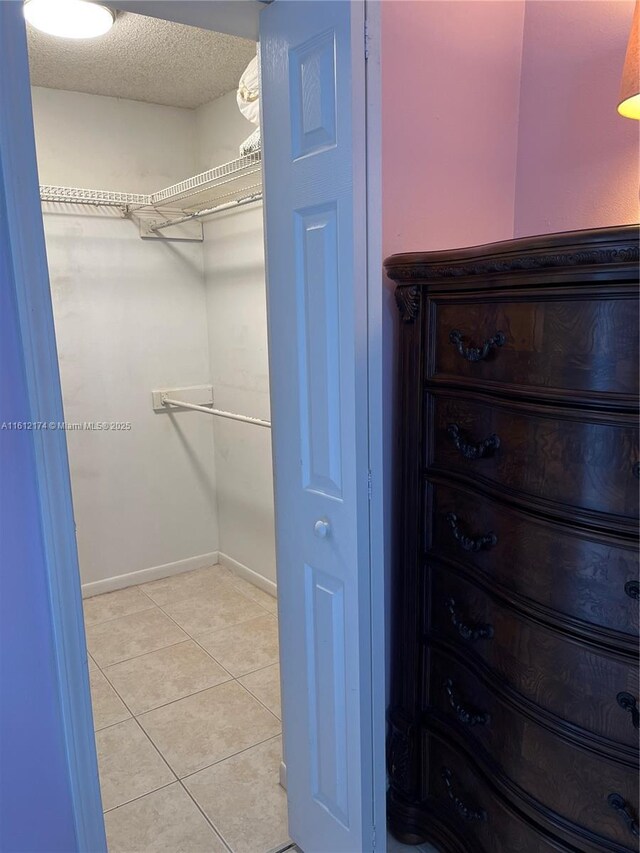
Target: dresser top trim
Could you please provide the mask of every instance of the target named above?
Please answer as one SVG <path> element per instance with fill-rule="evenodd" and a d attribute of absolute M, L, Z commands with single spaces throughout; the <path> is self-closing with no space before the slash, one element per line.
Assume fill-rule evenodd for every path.
<path fill-rule="evenodd" d="M 395 254 L 385 260 L 384 264 L 388 277 L 398 282 L 450 280 L 466 277 L 523 273 L 544 269 L 589 268 L 611 265 L 637 267 L 639 260 L 639 229 L 637 224 L 536 236 L 492 243 L 480 246 L 425 252 Z"/>

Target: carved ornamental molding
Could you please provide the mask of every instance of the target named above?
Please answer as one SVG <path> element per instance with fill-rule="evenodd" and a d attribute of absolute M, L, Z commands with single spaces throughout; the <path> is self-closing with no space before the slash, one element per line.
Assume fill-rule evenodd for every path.
<path fill-rule="evenodd" d="M 469 276 L 481 276 L 519 271 L 528 271 L 540 269 L 638 263 L 640 256 L 638 245 L 629 244 L 624 246 L 583 250 L 572 250 L 549 253 L 535 253 L 519 256 L 504 258 L 470 259 L 468 263 L 455 261 L 438 264 L 424 263 L 390 264 L 388 274 L 395 281 L 429 280 L 447 278 L 459 278 Z"/>
<path fill-rule="evenodd" d="M 387 744 L 387 765 L 391 784 L 397 789 L 405 792 L 409 791 L 410 766 L 412 749 L 411 738 L 411 730 L 406 733 L 392 723 Z"/>
<path fill-rule="evenodd" d="M 406 323 L 410 323 L 414 321 L 418 315 L 421 303 L 421 292 L 419 286 L 413 285 L 408 287 L 404 286 L 400 286 L 396 288 L 395 293 L 396 302 L 400 313 L 401 320 Z"/>

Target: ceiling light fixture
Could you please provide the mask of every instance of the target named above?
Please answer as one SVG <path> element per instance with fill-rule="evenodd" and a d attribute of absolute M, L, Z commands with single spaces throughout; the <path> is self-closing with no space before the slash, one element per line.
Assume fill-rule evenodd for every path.
<path fill-rule="evenodd" d="M 86 0 L 25 0 L 24 7 L 24 14 L 26 19 L 31 25 L 45 33 L 63 38 L 82 39 L 94 38 L 102 35 L 109 31 L 115 20 L 115 15 L 112 10 L 103 5 Z"/>

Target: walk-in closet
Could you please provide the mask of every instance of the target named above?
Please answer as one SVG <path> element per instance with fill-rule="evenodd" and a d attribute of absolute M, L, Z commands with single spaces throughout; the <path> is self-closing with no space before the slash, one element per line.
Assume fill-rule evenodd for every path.
<path fill-rule="evenodd" d="M 169 850 L 259 853 L 287 845 L 286 794 L 280 784 L 282 752 L 259 111 L 256 42 L 127 12 L 118 12 L 108 33 L 93 39 L 60 38 L 28 26 L 33 109 L 46 244 L 64 404 L 66 430 L 80 566 L 102 800 L 110 853 Z"/>

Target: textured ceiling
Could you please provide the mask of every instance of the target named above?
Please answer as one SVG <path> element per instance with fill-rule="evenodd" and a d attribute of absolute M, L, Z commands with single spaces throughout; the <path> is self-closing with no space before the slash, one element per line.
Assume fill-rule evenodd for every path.
<path fill-rule="evenodd" d="M 119 12 L 113 27 L 105 36 L 89 40 L 63 39 L 47 35 L 27 25 L 31 78 L 32 85 L 131 99 L 165 105 L 193 108 L 210 101 L 236 88 L 240 75 L 256 51 L 256 44 L 252 41 L 127 12 Z"/>

